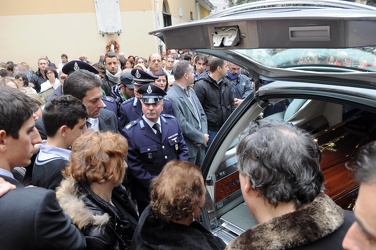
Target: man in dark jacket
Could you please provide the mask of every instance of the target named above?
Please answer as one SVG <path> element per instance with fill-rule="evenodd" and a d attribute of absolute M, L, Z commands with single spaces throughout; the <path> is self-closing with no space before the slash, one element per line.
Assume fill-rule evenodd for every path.
<path fill-rule="evenodd" d="M 231 82 L 230 83 L 233 93 L 234 101 L 236 106 L 239 106 L 243 101 L 253 90 L 251 84 L 251 80 L 245 75 L 241 73 L 241 70 L 239 66 L 233 63 L 229 63 L 229 69 L 226 75 L 227 79 Z"/>
<path fill-rule="evenodd" d="M 111 91 L 112 87 L 117 85 L 120 83 L 120 79 L 121 71 L 119 59 L 117 57 L 115 53 L 109 52 L 105 55 L 104 63 L 105 69 L 106 67 L 105 75 L 102 80 L 102 88 L 104 91 L 106 96 L 111 96 Z"/>
<path fill-rule="evenodd" d="M 48 80 L 46 74 L 46 69 L 49 65 L 48 60 L 45 58 L 40 58 L 38 61 L 38 70 L 33 74 L 29 80 L 31 82 L 34 84 L 34 87 L 38 93 L 40 92 L 42 83 Z"/>
<path fill-rule="evenodd" d="M 337 250 L 342 249 L 341 243 L 354 218 L 353 212 L 344 210 L 334 203 L 332 199 L 324 193 L 324 177 L 320 169 L 321 153 L 318 143 L 306 132 L 290 124 L 281 121 L 261 120 L 253 124 L 243 136 L 237 147 L 237 152 L 240 186 L 245 203 L 256 220 L 258 224 L 242 234 L 228 245 L 226 249 L 326 249 Z"/>
<path fill-rule="evenodd" d="M 209 61 L 210 70 L 209 74 L 205 75 L 194 84 L 194 89 L 207 117 L 209 140 L 207 144 L 209 146 L 224 123 L 235 109 L 234 99 L 228 79 L 225 77 L 228 69 L 227 61 L 217 58 L 211 58 Z"/>
<path fill-rule="evenodd" d="M 32 99 L 19 90 L 4 86 L 0 88 L 0 160 L 0 176 L 17 187 L 16 189 L 10 191 L 0 198 L 0 241 L 1 249 L 26 249 L 30 250 L 35 249 L 85 249 L 86 245 L 85 240 L 81 232 L 72 224 L 70 219 L 64 214 L 57 201 L 54 191 L 36 187 L 32 187 L 26 188 L 13 177 L 12 171 L 15 167 L 22 166 L 28 166 L 34 150 L 34 145 L 40 143 L 41 139 L 38 132 L 35 127 L 32 108 L 35 104 Z"/>

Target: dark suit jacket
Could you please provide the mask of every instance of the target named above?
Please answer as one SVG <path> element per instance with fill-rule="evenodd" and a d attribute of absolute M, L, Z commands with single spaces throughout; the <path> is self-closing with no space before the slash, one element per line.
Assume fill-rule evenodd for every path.
<path fill-rule="evenodd" d="M 36 187 L 28 188 L 24 188 L 20 183 L 13 179 L 5 176 L 0 175 L 7 181 L 17 185 L 16 189 L 10 191 L 0 198 L 0 246 L 2 250 L 16 250 L 49 249 L 84 249 L 86 246 L 85 239 L 81 232 L 72 224 L 70 218 L 64 214 L 57 201 L 56 196 L 54 191 Z"/>
<path fill-rule="evenodd" d="M 202 144 L 204 140 L 204 134 L 208 133 L 207 123 L 207 119 L 206 115 L 198 98 L 195 92 L 192 88 L 189 88 L 190 95 L 193 103 L 195 105 L 194 107 L 181 87 L 174 83 L 172 87 L 167 91 L 167 96 L 171 101 L 174 114 L 178 121 L 181 128 L 183 132 L 184 138 L 188 147 L 189 157 L 191 158 L 195 157 L 197 153 L 200 148 L 196 147 L 193 143 Z"/>
<path fill-rule="evenodd" d="M 118 125 L 117 118 L 114 112 L 111 111 L 106 109 L 102 109 L 100 110 L 99 121 L 99 130 L 104 132 L 109 131 L 118 132 Z"/>

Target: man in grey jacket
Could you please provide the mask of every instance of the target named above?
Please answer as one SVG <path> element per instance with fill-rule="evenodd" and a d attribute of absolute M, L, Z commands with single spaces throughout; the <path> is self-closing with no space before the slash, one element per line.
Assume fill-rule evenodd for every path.
<path fill-rule="evenodd" d="M 178 61 L 175 65 L 173 70 L 175 81 L 171 88 L 167 91 L 167 96 L 171 101 L 174 114 L 178 121 L 183 132 L 184 138 L 188 147 L 189 161 L 201 167 L 205 154 L 205 148 L 209 137 L 207 127 L 207 117 L 195 92 L 190 86 L 194 80 L 193 68 L 188 61 Z"/>

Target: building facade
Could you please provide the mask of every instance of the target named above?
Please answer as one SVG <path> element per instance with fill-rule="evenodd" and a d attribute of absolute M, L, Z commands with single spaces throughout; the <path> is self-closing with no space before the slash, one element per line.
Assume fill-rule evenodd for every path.
<path fill-rule="evenodd" d="M 56 0 L 52 1 L 40 0 L 16 0 L 8 1 L 0 0 L 0 43 L 1 49 L 0 62 L 12 61 L 16 63 L 26 62 L 35 70 L 37 61 L 42 55 L 47 55 L 51 61 L 58 65 L 60 61 L 60 55 L 64 53 L 68 55 L 69 60 L 83 56 L 87 56 L 89 61 L 95 64 L 99 59 L 99 55 L 106 52 L 106 46 L 112 41 L 116 41 L 120 47 L 118 52 L 123 52 L 126 56 L 133 55 L 147 57 L 152 53 L 164 51 L 164 44 L 157 38 L 148 34 L 151 31 L 167 26 L 201 19 L 209 14 L 214 7 L 209 0 L 138 0 L 134 1 L 128 0 Z"/>

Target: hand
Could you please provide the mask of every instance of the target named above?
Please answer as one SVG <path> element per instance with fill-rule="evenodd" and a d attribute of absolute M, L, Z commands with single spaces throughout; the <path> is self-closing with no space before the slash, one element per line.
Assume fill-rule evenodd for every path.
<path fill-rule="evenodd" d="M 208 134 L 204 134 L 204 140 L 203 145 L 205 146 L 207 143 L 209 139 L 209 135 Z"/>
<path fill-rule="evenodd" d="M 234 98 L 234 103 L 237 108 L 243 101 L 243 99 Z"/>
<path fill-rule="evenodd" d="M 16 189 L 16 186 L 6 181 L 2 178 L 0 176 L 0 197 L 7 193 L 9 190 L 13 190 Z"/>

